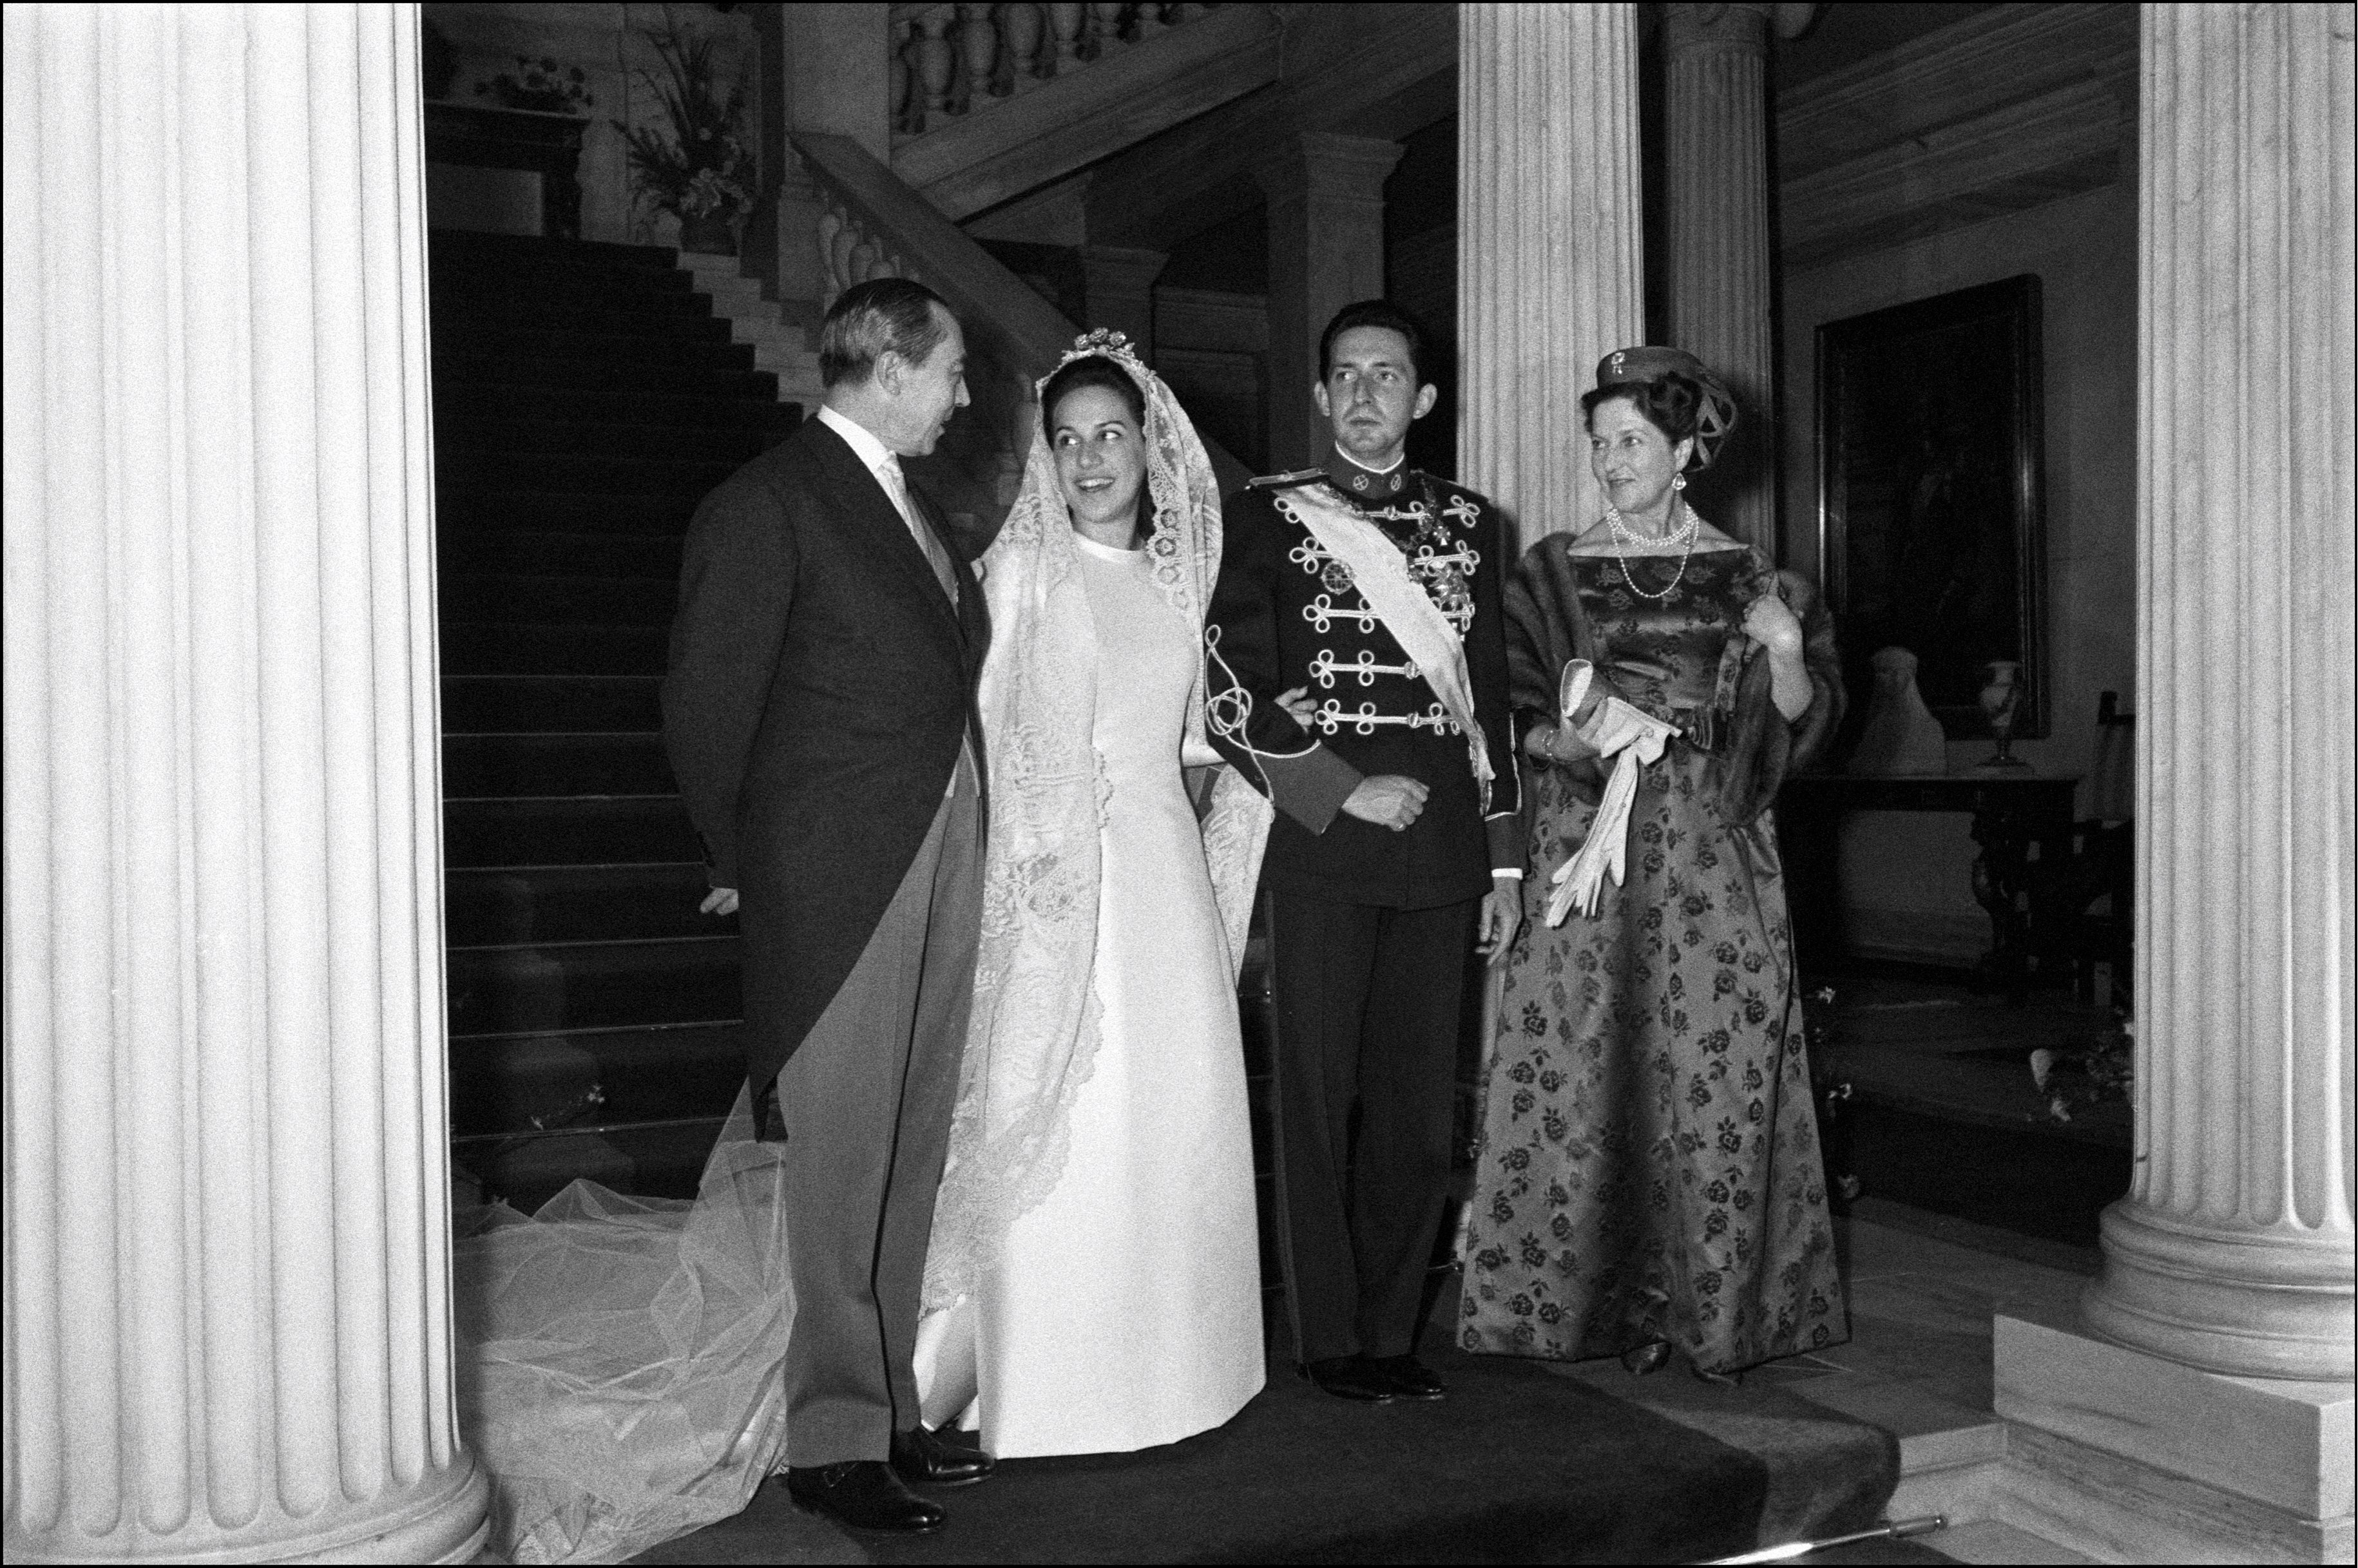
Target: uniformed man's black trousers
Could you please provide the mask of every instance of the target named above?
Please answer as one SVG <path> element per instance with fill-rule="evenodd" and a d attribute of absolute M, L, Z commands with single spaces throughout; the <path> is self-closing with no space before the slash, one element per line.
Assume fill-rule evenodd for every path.
<path fill-rule="evenodd" d="M 1355 904 L 1269 889 L 1270 962 L 1275 1016 L 1276 1193 L 1282 1258 L 1298 1359 L 1308 1362 L 1358 1353 L 1379 1357 L 1409 1353 L 1450 1178 L 1453 1092 L 1466 964 L 1480 900 L 1416 910 Z"/>

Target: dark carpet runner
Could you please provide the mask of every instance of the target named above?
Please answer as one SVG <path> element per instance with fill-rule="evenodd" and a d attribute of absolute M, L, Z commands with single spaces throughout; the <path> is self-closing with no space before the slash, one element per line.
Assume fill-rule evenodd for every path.
<path fill-rule="evenodd" d="M 435 231 L 430 249 L 444 736 L 446 907 L 454 1154 L 492 1192 L 529 1210 L 577 1175 L 637 1193 L 688 1195 L 741 1076 L 736 923 L 697 914 L 704 886 L 698 849 L 660 745 L 657 697 L 684 527 L 702 494 L 800 422 L 692 282 L 670 249 Z"/>
<path fill-rule="evenodd" d="M 779 1486 L 766 1486 L 744 1513 L 638 1557 L 636 1563 L 1684 1563 L 1872 1527 L 1898 1479 L 1898 1444 L 1889 1433 L 1768 1388 L 1714 1390 L 1714 1400 L 1770 1438 L 1738 1447 L 1529 1361 L 1441 1353 L 1430 1357 L 1454 1390 L 1444 1401 L 1372 1408 L 1344 1404 L 1283 1374 L 1226 1428 L 1139 1454 L 1004 1462 L 988 1483 L 939 1495 L 952 1519 L 940 1533 L 914 1540 L 852 1536 L 794 1509 Z"/>

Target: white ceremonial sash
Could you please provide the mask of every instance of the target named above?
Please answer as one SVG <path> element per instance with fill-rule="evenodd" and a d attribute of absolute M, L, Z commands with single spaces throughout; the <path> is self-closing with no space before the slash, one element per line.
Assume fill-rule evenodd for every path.
<path fill-rule="evenodd" d="M 1494 773 L 1473 702 L 1468 669 L 1458 632 L 1412 575 L 1401 548 L 1347 503 L 1309 487 L 1280 491 L 1274 499 L 1281 513 L 1304 527 L 1324 550 L 1345 566 L 1372 611 L 1390 633 L 1466 734 L 1472 771 L 1480 786 L 1482 812 L 1487 816 Z"/>

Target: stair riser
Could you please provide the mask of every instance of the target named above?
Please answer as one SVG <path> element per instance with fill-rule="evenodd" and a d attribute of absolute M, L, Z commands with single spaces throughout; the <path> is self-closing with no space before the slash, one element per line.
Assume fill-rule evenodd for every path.
<path fill-rule="evenodd" d="M 445 676 L 551 675 L 662 676 L 666 666 L 667 632 L 665 628 L 464 622 L 446 618 L 441 632 L 442 671 Z"/>
<path fill-rule="evenodd" d="M 445 612 L 462 620 L 480 621 L 496 617 L 505 606 L 530 605 L 530 613 L 551 623 L 587 623 L 649 628 L 667 626 L 672 617 L 676 584 L 668 579 L 570 579 L 550 576 L 514 577 L 466 575 L 446 579 L 441 589 Z"/>
<path fill-rule="evenodd" d="M 676 794 L 678 788 L 658 737 L 497 736 L 451 736 L 442 747 L 444 792 L 449 798 Z"/>
<path fill-rule="evenodd" d="M 448 576 L 567 576 L 672 580 L 678 576 L 681 543 L 674 536 L 517 531 L 471 531 L 447 535 L 438 541 L 438 569 Z"/>
<path fill-rule="evenodd" d="M 679 535 L 685 531 L 699 499 L 676 495 L 617 497 L 609 495 L 508 490 L 456 480 L 437 488 L 437 523 L 442 532 L 468 529 Z M 504 613 L 529 614 L 531 605 L 508 606 Z"/>
<path fill-rule="evenodd" d="M 601 359 L 531 356 L 487 357 L 471 354 L 434 356 L 432 370 L 438 384 L 446 381 L 551 388 L 571 392 L 680 395 L 702 397 L 775 401 L 777 385 L 773 372 L 661 364 L 615 363 Z M 752 349 L 744 346 L 742 363 L 751 365 Z"/>
<path fill-rule="evenodd" d="M 662 729 L 657 679 L 604 678 L 445 677 L 442 693 L 445 734 L 548 732 L 651 733 Z"/>
<path fill-rule="evenodd" d="M 529 1215 L 579 1177 L 597 1182 L 615 1191 L 653 1197 L 691 1199 L 697 1195 L 699 1176 L 723 1123 L 717 1115 L 708 1120 L 649 1127 L 610 1127 L 593 1133 L 554 1135 L 487 1143 L 463 1142 L 453 1148 L 453 1159 L 480 1181 L 485 1196 L 502 1198 Z"/>
<path fill-rule="evenodd" d="M 687 945 L 718 951 L 687 956 L 649 950 L 644 963 L 618 962 L 613 953 L 557 947 L 453 951 L 449 957 L 449 1015 L 455 1055 L 461 1048 L 456 1036 L 493 1033 L 600 1028 L 736 1019 L 742 1012 L 735 940 Z"/>
<path fill-rule="evenodd" d="M 708 890 L 706 869 L 698 862 L 627 866 L 561 867 L 491 870 L 455 868 L 447 872 L 445 883 L 446 940 L 454 946 L 707 936 L 734 934 L 736 918 L 701 914 L 698 909 Z"/>
<path fill-rule="evenodd" d="M 593 1086 L 602 1091 L 602 1103 L 585 1119 L 595 1121 L 652 1120 L 727 1114 L 744 1081 L 745 1065 L 740 1025 L 723 1024 L 455 1041 L 451 1060 L 450 1098 L 453 1130 L 457 1137 L 526 1130 L 535 1120 L 578 1111 Z"/>
<path fill-rule="evenodd" d="M 698 499 L 730 476 L 741 464 L 725 461 L 687 461 L 560 453 L 528 456 L 478 450 L 456 450 L 437 455 L 437 482 L 491 484 L 557 492 L 615 495 L 657 494 Z"/>
<path fill-rule="evenodd" d="M 701 859 L 701 843 L 676 796 L 650 799 L 449 799 L 444 807 L 445 860 L 449 867 L 568 866 L 677 862 Z"/>
<path fill-rule="evenodd" d="M 753 347 L 726 340 L 696 341 L 660 336 L 490 330 L 437 340 L 437 353 L 473 358 L 542 360 L 574 363 L 593 369 L 635 371 L 644 368 L 698 369 L 722 372 L 745 371 L 752 365 Z"/>
<path fill-rule="evenodd" d="M 443 428 L 486 420 L 586 423 L 721 435 L 735 432 L 758 437 L 766 444 L 798 426 L 804 411 L 794 403 L 658 394 L 641 389 L 594 391 L 437 379 L 434 389 L 438 448 L 449 441 L 457 450 L 478 445 L 464 428 Z"/>
<path fill-rule="evenodd" d="M 653 422 L 640 423 L 537 420 L 491 420 L 466 416 L 446 426 L 438 444 L 440 462 L 457 454 L 500 453 L 525 465 L 559 454 L 621 459 L 652 459 L 673 461 L 703 460 L 741 466 L 766 449 L 767 434 L 760 429 L 725 426 L 715 427 Z"/>
<path fill-rule="evenodd" d="M 652 296 L 648 302 L 654 308 L 627 311 L 604 305 L 583 305 L 531 297 L 494 297 L 475 293 L 437 300 L 431 328 L 437 343 L 460 352 L 482 334 L 521 331 L 590 334 L 687 343 L 729 342 L 735 340 L 730 319 L 712 314 L 708 297 L 697 294 Z"/>

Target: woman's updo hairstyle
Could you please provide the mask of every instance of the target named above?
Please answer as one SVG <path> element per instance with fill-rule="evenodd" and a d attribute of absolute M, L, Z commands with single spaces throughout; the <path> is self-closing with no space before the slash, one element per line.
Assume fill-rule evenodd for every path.
<path fill-rule="evenodd" d="M 1144 396 L 1137 383 L 1109 357 L 1102 354 L 1090 354 L 1067 362 L 1049 376 L 1042 390 L 1041 404 L 1044 429 L 1054 435 L 1058 406 L 1067 395 L 1086 387 L 1104 387 L 1118 394 L 1142 433 L 1145 422 Z"/>
<path fill-rule="evenodd" d="M 1725 388 L 1696 357 L 1680 349 L 1639 347 L 1621 350 L 1599 362 L 1596 387 L 1581 397 L 1585 426 L 1593 433 L 1595 410 L 1610 400 L 1626 400 L 1673 445 L 1691 438 L 1695 441 L 1687 467 L 1698 471 L 1710 466 L 1736 424 L 1736 406 Z"/>

